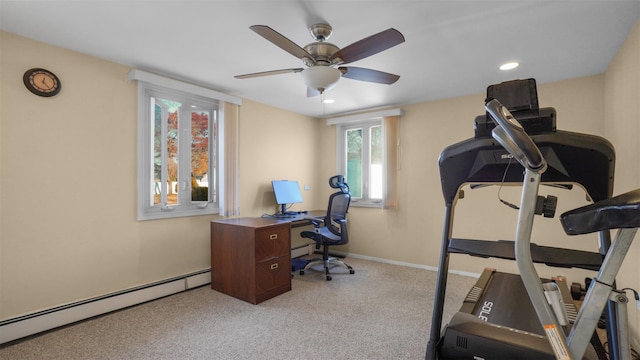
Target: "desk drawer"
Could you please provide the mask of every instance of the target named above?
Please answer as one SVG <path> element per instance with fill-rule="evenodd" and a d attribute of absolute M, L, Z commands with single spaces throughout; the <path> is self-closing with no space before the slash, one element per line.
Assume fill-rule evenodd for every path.
<path fill-rule="evenodd" d="M 261 262 L 256 264 L 256 292 L 257 296 L 283 286 L 290 286 L 291 271 L 290 258 L 289 254 L 284 256 Z"/>
<path fill-rule="evenodd" d="M 255 233 L 255 258 L 256 262 L 267 261 L 271 259 L 284 256 L 290 253 L 290 232 L 288 223 L 280 226 L 275 226 L 257 229 Z"/>

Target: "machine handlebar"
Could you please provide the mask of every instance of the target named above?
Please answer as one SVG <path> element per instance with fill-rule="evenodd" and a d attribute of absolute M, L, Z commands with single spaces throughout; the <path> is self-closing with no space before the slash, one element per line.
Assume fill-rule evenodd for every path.
<path fill-rule="evenodd" d="M 485 104 L 486 109 L 497 126 L 492 131 L 492 137 L 496 140 L 523 166 L 533 172 L 541 174 L 546 170 L 547 164 L 539 149 L 520 124 L 507 109 L 497 99 L 492 99 Z"/>

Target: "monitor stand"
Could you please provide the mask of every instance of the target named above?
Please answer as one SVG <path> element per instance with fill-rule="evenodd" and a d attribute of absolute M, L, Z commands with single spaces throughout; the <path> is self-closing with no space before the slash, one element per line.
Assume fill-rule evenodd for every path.
<path fill-rule="evenodd" d="M 286 210 L 287 206 L 286 205 L 288 204 L 281 204 L 281 211 L 274 216 L 277 217 L 284 217 L 286 218 L 297 215 L 298 213 L 299 212 L 287 211 Z"/>

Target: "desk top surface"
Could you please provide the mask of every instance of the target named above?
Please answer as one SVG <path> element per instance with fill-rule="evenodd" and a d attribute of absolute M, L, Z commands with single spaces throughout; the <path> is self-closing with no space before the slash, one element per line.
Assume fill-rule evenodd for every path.
<path fill-rule="evenodd" d="M 294 223 L 303 222 L 309 222 L 311 217 L 312 218 L 326 215 L 325 211 L 317 210 L 301 213 L 287 217 L 247 217 L 226 219 L 212 220 L 212 222 L 239 226 L 256 227 L 263 227 L 281 224 L 289 224 L 294 225 Z"/>

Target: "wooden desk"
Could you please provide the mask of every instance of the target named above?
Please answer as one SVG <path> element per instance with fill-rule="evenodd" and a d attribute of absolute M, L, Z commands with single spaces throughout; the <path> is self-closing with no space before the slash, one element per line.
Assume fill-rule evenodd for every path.
<path fill-rule="evenodd" d="M 211 222 L 211 288 L 250 303 L 256 304 L 291 290 L 291 228 L 308 225 L 310 221 L 304 218 L 318 216 L 319 212 L 312 212 L 305 214 L 300 214 L 290 218 L 238 218 L 222 220 L 215 220 Z"/>

